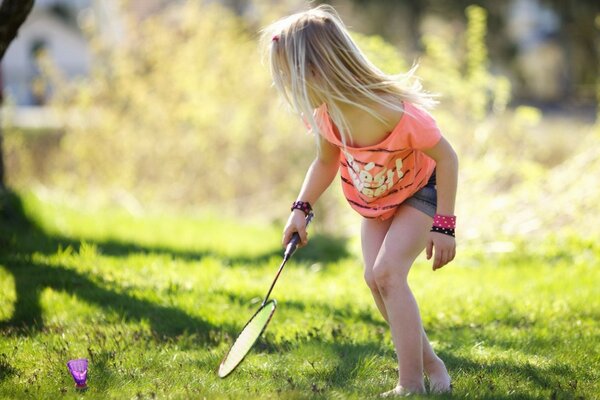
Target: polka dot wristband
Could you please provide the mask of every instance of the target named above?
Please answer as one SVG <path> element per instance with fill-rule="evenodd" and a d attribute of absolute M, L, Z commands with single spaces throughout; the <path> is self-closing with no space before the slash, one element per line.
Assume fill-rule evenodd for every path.
<path fill-rule="evenodd" d="M 436 232 L 455 237 L 455 230 L 453 229 L 446 229 L 434 226 L 433 226 L 430 231 L 432 232 Z"/>
<path fill-rule="evenodd" d="M 448 235 L 455 237 L 456 216 L 449 216 L 437 214 L 434 217 L 433 225 L 430 232 L 436 232 Z"/>
<path fill-rule="evenodd" d="M 295 201 L 291 207 L 291 211 L 292 211 L 296 209 L 303 211 L 307 216 L 312 210 L 312 208 L 309 202 L 297 201 Z"/>
<path fill-rule="evenodd" d="M 433 224 L 433 226 L 435 226 L 447 229 L 455 229 L 456 221 L 456 216 L 448 216 L 437 214 L 435 214 Z"/>

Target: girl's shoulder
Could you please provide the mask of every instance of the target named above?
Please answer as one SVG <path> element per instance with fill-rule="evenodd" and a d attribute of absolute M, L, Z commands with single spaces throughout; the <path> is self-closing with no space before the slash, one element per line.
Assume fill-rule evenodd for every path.
<path fill-rule="evenodd" d="M 399 127 L 398 131 L 397 139 L 399 143 L 407 146 L 412 149 L 423 150 L 433 147 L 441 138 L 442 134 L 434 118 L 427 109 L 409 102 L 405 102 L 404 116 Z"/>
<path fill-rule="evenodd" d="M 435 119 L 431 113 L 425 108 L 417 104 L 406 101 L 404 102 L 405 114 L 406 120 L 418 126 L 426 129 L 435 127 L 437 129 L 437 125 Z"/>
<path fill-rule="evenodd" d="M 328 108 L 325 102 L 318 107 L 314 109 L 313 113 L 313 117 L 317 124 L 319 128 L 319 134 L 328 141 L 336 145 L 341 145 L 341 141 L 335 133 L 333 128 L 334 126 L 329 115 Z"/>

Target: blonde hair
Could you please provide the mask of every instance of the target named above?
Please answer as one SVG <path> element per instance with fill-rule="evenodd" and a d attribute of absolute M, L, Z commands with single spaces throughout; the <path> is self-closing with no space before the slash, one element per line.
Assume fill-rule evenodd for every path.
<path fill-rule="evenodd" d="M 333 7 L 329 5 L 321 5 L 315 8 L 300 12 L 281 19 L 263 29 L 261 41 L 266 54 L 275 86 L 295 112 L 301 115 L 312 128 L 314 133 L 318 133 L 319 126 L 314 116 L 314 110 L 325 102 L 331 119 L 337 127 L 344 145 L 352 138 L 339 104 L 351 105 L 366 111 L 383 122 L 383 118 L 369 104 L 377 104 L 403 112 L 402 102 L 407 101 L 425 108 L 432 108 L 436 102 L 431 94 L 424 92 L 420 83 L 414 76 L 416 66 L 404 74 L 388 75 L 371 63 L 351 38 L 346 27 Z"/>

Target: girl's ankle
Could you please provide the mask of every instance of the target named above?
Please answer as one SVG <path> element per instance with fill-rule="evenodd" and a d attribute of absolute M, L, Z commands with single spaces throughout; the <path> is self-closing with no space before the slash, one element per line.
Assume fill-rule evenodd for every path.
<path fill-rule="evenodd" d="M 432 369 L 438 369 L 441 367 L 445 368 L 445 364 L 442 359 L 437 356 L 435 356 L 435 357 L 428 360 L 424 360 L 423 366 L 425 371 L 426 372 Z"/>

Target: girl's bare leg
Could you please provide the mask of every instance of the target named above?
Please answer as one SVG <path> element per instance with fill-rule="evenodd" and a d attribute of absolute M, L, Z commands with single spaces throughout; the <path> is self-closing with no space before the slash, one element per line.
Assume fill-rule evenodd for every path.
<path fill-rule="evenodd" d="M 400 366 L 400 385 L 410 392 L 423 392 L 423 370 L 425 366 L 433 386 L 439 387 L 444 378 L 449 383 L 449 377 L 443 363 L 434 353 L 421 326 L 419 311 L 406 280 L 411 265 L 416 257 L 424 249 L 431 219 L 417 210 L 404 206 L 398 212 L 392 221 L 384 221 L 366 220 L 363 224 L 363 251 L 365 259 L 365 278 L 372 291 L 377 305 L 382 314 L 390 324 Z"/>
<path fill-rule="evenodd" d="M 392 222 L 392 219 L 381 221 L 369 219 L 364 219 L 362 226 L 362 246 L 365 268 L 364 274 L 365 280 L 371 291 L 376 304 L 383 318 L 389 323 L 385 305 L 373 276 L 373 267 L 383 241 Z M 423 366 L 425 374 L 429 377 L 432 389 L 436 388 L 440 391 L 445 391 L 449 389 L 450 385 L 450 377 L 443 362 L 435 353 L 431 346 L 424 330 L 422 331 L 423 355 Z"/>
<path fill-rule="evenodd" d="M 385 320 L 389 323 L 386 309 L 373 275 L 373 267 L 381 246 L 393 219 L 391 218 L 384 221 L 373 219 L 368 219 L 364 218 L 362 223 L 361 230 L 361 242 L 364 265 L 364 278 L 371 291 L 377 307 Z"/>
<path fill-rule="evenodd" d="M 376 304 L 383 318 L 389 323 L 388 316 L 383 299 L 373 276 L 373 267 L 383 241 L 392 222 L 392 218 L 384 221 L 369 219 L 363 219 L 361 237 L 362 235 L 362 249 L 365 267 L 364 276 L 365 280 L 371 291 Z M 431 346 L 424 330 L 422 332 L 423 356 L 423 368 L 425 373 L 429 378 L 432 391 L 446 391 L 450 389 L 450 377 L 444 363 L 435 353 Z"/>
<path fill-rule="evenodd" d="M 436 355 L 431 346 L 424 330 L 423 331 L 423 365 L 425 373 L 428 376 L 430 384 L 430 392 L 435 393 L 443 393 L 451 390 L 451 378 L 443 361 Z"/>

